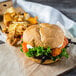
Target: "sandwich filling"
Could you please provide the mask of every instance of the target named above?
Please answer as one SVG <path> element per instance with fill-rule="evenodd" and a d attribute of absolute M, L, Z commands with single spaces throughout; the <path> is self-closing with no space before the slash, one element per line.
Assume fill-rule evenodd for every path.
<path fill-rule="evenodd" d="M 40 47 L 41 46 L 37 47 L 33 47 L 24 42 L 22 42 L 21 49 L 22 52 L 26 54 L 27 57 L 32 57 L 37 59 L 41 59 L 41 63 L 43 63 L 45 60 L 50 59 L 54 61 L 57 59 L 59 59 L 64 56 L 64 57 L 68 58 L 69 55 L 68 54 L 66 51 L 66 47 L 68 44 L 68 40 L 65 36 L 64 39 L 64 41 L 61 47 L 53 48 L 52 50 L 48 45 L 48 48 Z"/>

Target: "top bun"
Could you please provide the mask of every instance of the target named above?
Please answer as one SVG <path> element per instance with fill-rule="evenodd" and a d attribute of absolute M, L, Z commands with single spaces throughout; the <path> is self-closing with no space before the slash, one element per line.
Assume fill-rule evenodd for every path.
<path fill-rule="evenodd" d="M 32 45 L 30 46 L 36 47 L 40 46 L 45 48 L 50 47 L 52 49 L 53 48 L 57 48 L 58 47 L 63 43 L 64 39 L 64 33 L 61 28 L 54 24 L 42 23 L 38 25 L 34 25 L 29 27 L 24 31 L 23 36 L 23 41 L 27 43 L 28 44 Z"/>

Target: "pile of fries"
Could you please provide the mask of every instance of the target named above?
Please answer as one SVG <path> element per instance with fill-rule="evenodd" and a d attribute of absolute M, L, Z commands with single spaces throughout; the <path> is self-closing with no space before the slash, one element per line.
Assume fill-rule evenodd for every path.
<path fill-rule="evenodd" d="M 25 29 L 26 31 L 26 28 L 32 25 L 38 24 L 38 20 L 37 22 L 38 18 L 36 17 L 32 17 L 27 13 L 26 12 L 24 13 L 17 12 L 13 7 L 11 7 L 7 9 L 4 14 L 4 21 L 5 29 L 4 27 L 3 32 L 7 34 L 7 40 L 10 44 L 15 46 L 21 44 L 19 42 L 21 39 L 22 35 L 24 31 Z"/>

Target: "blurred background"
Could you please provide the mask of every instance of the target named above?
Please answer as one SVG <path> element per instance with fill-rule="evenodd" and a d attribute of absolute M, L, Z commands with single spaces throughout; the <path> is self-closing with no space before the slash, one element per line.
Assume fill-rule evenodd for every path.
<path fill-rule="evenodd" d="M 40 3 L 51 6 L 59 10 L 71 19 L 75 21 L 76 21 L 76 0 L 26 0 L 29 1 Z"/>

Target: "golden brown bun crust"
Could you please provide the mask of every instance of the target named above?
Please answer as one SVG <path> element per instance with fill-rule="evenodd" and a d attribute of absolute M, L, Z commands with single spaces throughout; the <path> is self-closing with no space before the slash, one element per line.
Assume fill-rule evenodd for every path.
<path fill-rule="evenodd" d="M 54 24 L 42 23 L 39 25 L 34 25 L 29 27 L 24 31 L 23 36 L 23 41 L 33 46 L 37 46 L 35 47 L 41 46 L 45 48 L 49 47 L 52 48 L 56 48 L 63 43 L 64 39 L 64 32 L 61 30 L 62 29 Z"/>
<path fill-rule="evenodd" d="M 54 61 L 50 59 L 45 60 L 42 64 L 50 64 L 55 62 L 59 60 L 60 59 L 57 59 Z M 41 63 L 41 59 L 31 58 L 33 57 L 29 58 L 31 60 L 35 62 L 40 64 Z"/>

